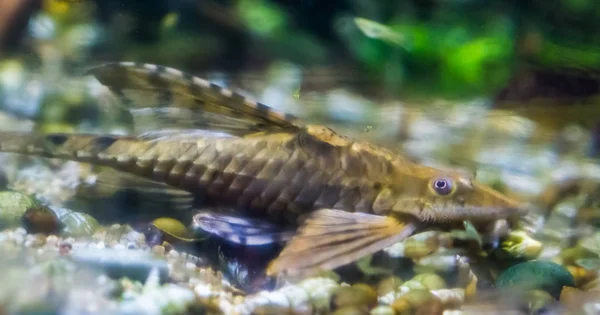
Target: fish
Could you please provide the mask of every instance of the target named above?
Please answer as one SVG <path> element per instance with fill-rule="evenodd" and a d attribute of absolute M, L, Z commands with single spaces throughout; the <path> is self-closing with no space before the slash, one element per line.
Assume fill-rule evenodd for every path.
<path fill-rule="evenodd" d="M 0 131 L 0 151 L 93 164 L 154 183 L 159 187 L 183 191 L 194 197 L 194 205 L 189 208 L 194 225 L 227 241 L 247 246 L 284 243 L 283 251 L 266 268 L 267 275 L 306 275 L 323 270 L 330 270 L 356 261 L 402 240 L 422 228 L 438 225 L 461 224 L 466 220 L 482 226 L 499 219 L 518 218 L 528 212 L 524 204 L 495 190 L 463 172 L 421 165 L 398 153 L 372 143 L 341 134 L 326 126 L 307 123 L 292 115 L 282 113 L 231 90 L 179 70 L 159 65 L 131 62 L 113 62 L 92 67 L 84 74 L 93 76 L 118 99 L 118 105 L 131 114 L 136 130 L 129 135 L 77 133 L 55 133 Z M 156 130 L 149 127 L 157 123 L 171 127 Z"/>

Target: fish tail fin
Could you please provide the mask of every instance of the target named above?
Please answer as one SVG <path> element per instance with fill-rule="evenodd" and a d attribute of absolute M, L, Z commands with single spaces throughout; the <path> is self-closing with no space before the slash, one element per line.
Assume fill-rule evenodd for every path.
<path fill-rule="evenodd" d="M 176 69 L 159 65 L 129 62 L 117 62 L 100 65 L 92 68 L 85 72 L 85 75 L 93 75 L 116 96 L 121 99 L 122 105 L 129 108 L 134 107 L 175 107 L 201 111 L 251 121 L 258 127 L 266 129 L 272 128 L 279 129 L 293 128 L 298 119 L 294 116 L 276 111 L 265 105 L 250 99 L 237 93 L 200 78 Z"/>

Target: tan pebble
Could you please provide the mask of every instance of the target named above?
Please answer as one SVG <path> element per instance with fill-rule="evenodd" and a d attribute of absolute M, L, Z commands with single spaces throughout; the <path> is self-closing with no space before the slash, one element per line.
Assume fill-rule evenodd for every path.
<path fill-rule="evenodd" d="M 194 271 L 196 268 L 196 264 L 195 264 L 191 262 L 187 262 L 185 265 L 185 267 L 187 270 Z"/>
<path fill-rule="evenodd" d="M 358 284 L 351 287 L 341 287 L 335 290 L 331 298 L 331 304 L 335 309 L 348 307 L 353 306 L 374 306 L 377 302 L 377 293 L 371 288 L 367 285 L 363 284 Z"/>
<path fill-rule="evenodd" d="M 405 246 L 404 250 L 405 252 L 405 256 L 414 259 L 418 259 L 429 255 L 435 251 L 439 247 L 438 236 L 435 234 L 425 232 L 420 235 L 422 237 L 416 237 L 410 238 L 405 241 Z"/>
<path fill-rule="evenodd" d="M 143 233 L 139 233 L 137 236 L 136 240 L 134 241 L 139 245 L 144 245 L 146 243 L 146 239 L 144 234 Z"/>
<path fill-rule="evenodd" d="M 336 315 L 365 315 L 369 314 L 368 308 L 367 307 L 363 305 L 364 306 L 350 306 L 344 307 L 336 310 L 331 314 Z"/>
<path fill-rule="evenodd" d="M 121 227 L 121 225 L 119 224 L 114 224 L 110 226 L 109 229 L 109 230 L 118 231 Z"/>
<path fill-rule="evenodd" d="M 397 313 L 395 314 L 411 314 L 412 312 L 412 307 L 409 302 L 405 299 L 400 298 L 396 300 L 391 304 L 392 309 Z"/>
<path fill-rule="evenodd" d="M 189 282 L 189 277 L 186 273 L 179 271 L 174 271 L 174 270 L 169 273 L 169 276 L 174 283 L 186 283 L 188 280 Z"/>
<path fill-rule="evenodd" d="M 245 301 L 245 297 L 243 296 L 237 295 L 239 296 L 235 296 L 233 300 L 234 304 L 237 305 L 241 304 Z"/>
<path fill-rule="evenodd" d="M 28 237 L 28 238 L 25 243 L 26 246 L 32 248 L 36 248 L 45 245 L 46 241 L 46 236 L 43 234 L 37 234 L 35 235 L 31 235 L 31 237 Z"/>
<path fill-rule="evenodd" d="M 465 299 L 465 290 L 461 288 L 453 288 L 451 289 L 445 289 L 431 290 L 431 293 L 438 297 L 443 305 L 447 308 L 451 308 L 460 307 L 464 303 Z"/>
<path fill-rule="evenodd" d="M 582 289 L 585 291 L 589 291 L 600 292 L 600 278 L 597 278 L 589 282 L 582 286 Z"/>
<path fill-rule="evenodd" d="M 418 307 L 415 313 L 415 315 L 440 315 L 442 314 L 444 310 L 444 306 L 440 300 L 436 298 L 433 298 L 430 302 L 425 304 Z"/>
<path fill-rule="evenodd" d="M 370 315 L 395 315 L 395 312 L 393 308 L 389 306 L 382 305 L 376 307 L 371 310 Z"/>
<path fill-rule="evenodd" d="M 200 283 L 194 287 L 194 291 L 198 297 L 205 298 L 212 296 L 213 294 L 212 288 L 210 284 L 202 283 Z"/>
<path fill-rule="evenodd" d="M 167 255 L 167 258 L 176 259 L 180 257 L 180 254 L 175 250 L 170 250 Z"/>
<path fill-rule="evenodd" d="M 165 247 L 164 247 L 160 245 L 156 245 L 152 247 L 152 253 L 156 255 L 163 256 L 165 255 Z"/>
<path fill-rule="evenodd" d="M 415 311 L 419 309 L 423 306 L 430 303 L 435 303 L 436 297 L 429 291 L 425 289 L 416 289 L 408 292 L 394 301 L 391 305 L 394 310 L 398 313 L 403 314 L 409 312 Z"/>
<path fill-rule="evenodd" d="M 531 290 L 526 294 L 527 298 L 529 309 L 532 314 L 538 314 L 543 309 L 550 304 L 554 303 L 555 299 L 547 292 L 542 290 Z M 561 293 L 561 297 L 564 290 L 564 288 Z M 563 287 L 566 288 L 568 287 Z M 565 301 L 560 301 L 563 302 Z"/>
<path fill-rule="evenodd" d="M 46 238 L 46 246 L 49 247 L 55 247 L 58 242 L 58 237 L 54 235 L 51 235 Z"/>
<path fill-rule="evenodd" d="M 403 282 L 399 277 L 395 277 L 394 276 L 386 278 L 385 278 L 380 281 L 377 286 L 377 295 L 382 296 L 388 293 L 398 290 L 400 286 Z"/>
<path fill-rule="evenodd" d="M 597 277 L 598 277 L 598 272 L 595 270 L 589 270 L 579 266 L 569 265 L 571 266 L 567 266 L 568 271 L 571 273 L 574 279 L 576 288 L 577 287 L 579 287 L 589 282 Z"/>
<path fill-rule="evenodd" d="M 96 241 L 101 241 L 105 239 L 106 237 L 106 231 L 104 230 L 100 230 L 102 231 L 98 231 L 92 235 L 92 238 Z"/>
<path fill-rule="evenodd" d="M 352 285 L 352 288 L 362 291 L 361 297 L 367 302 L 366 305 L 371 307 L 376 305 L 377 303 L 377 292 L 369 285 L 361 283 L 357 283 L 357 284 Z"/>
<path fill-rule="evenodd" d="M 418 281 L 422 283 L 427 289 L 432 290 L 444 289 L 448 287 L 447 286 L 445 280 L 440 276 L 436 274 L 430 273 L 423 273 L 425 274 L 420 274 L 415 276 L 412 280 Z"/>
<path fill-rule="evenodd" d="M 422 282 L 412 279 L 403 283 L 402 286 L 410 290 L 422 289 L 426 289 L 425 285 Z"/>
<path fill-rule="evenodd" d="M 595 307 L 597 310 L 597 305 L 600 304 L 600 295 L 598 291 L 585 291 L 572 287 L 568 287 L 566 286 L 562 289 L 559 300 L 564 309 L 565 314 L 577 314 L 582 313 L 587 307 L 590 311 Z M 598 312 L 592 313 L 597 314 Z"/>

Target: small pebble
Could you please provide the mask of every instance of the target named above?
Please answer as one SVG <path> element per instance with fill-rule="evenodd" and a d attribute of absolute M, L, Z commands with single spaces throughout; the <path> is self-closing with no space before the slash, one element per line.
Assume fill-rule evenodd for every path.
<path fill-rule="evenodd" d="M 551 294 L 553 297 L 558 298 L 563 286 L 574 286 L 574 279 L 571 273 L 564 266 L 549 261 L 535 260 L 518 264 L 511 267 L 504 271 L 496 280 L 496 288 L 507 289 L 517 287 L 522 288 L 527 290 L 538 289 L 544 290 Z"/>
<path fill-rule="evenodd" d="M 71 243 L 65 242 L 61 242 L 59 245 L 59 253 L 62 255 L 66 255 L 70 254 L 71 251 L 73 247 Z"/>
<path fill-rule="evenodd" d="M 188 270 L 193 271 L 197 268 L 195 263 L 189 262 L 188 261 L 185 265 L 185 268 Z"/>
<path fill-rule="evenodd" d="M 58 237 L 54 235 L 51 235 L 46 238 L 46 248 L 55 247 L 58 241 Z"/>
<path fill-rule="evenodd" d="M 374 306 L 377 302 L 377 293 L 369 286 L 365 284 L 356 284 L 350 287 L 341 287 L 334 291 L 331 304 L 336 308 L 343 308 L 352 306 L 357 307 L 369 307 Z"/>
<path fill-rule="evenodd" d="M 349 306 L 338 309 L 333 312 L 332 315 L 365 315 L 369 313 L 367 307 L 363 305 L 364 306 Z"/>
<path fill-rule="evenodd" d="M 167 258 L 174 259 L 180 258 L 179 257 L 180 255 L 179 254 L 176 250 L 170 250 L 167 255 Z"/>
<path fill-rule="evenodd" d="M 198 296 L 203 298 L 207 298 L 213 295 L 212 289 L 211 286 L 205 283 L 200 283 L 194 287 L 194 291 Z"/>
<path fill-rule="evenodd" d="M 165 247 L 160 245 L 156 245 L 152 247 L 152 253 L 156 255 L 163 256 L 165 255 Z"/>
<path fill-rule="evenodd" d="M 25 246 L 32 248 L 37 248 L 45 245 L 46 241 L 46 236 L 43 234 L 36 234 L 34 235 L 28 235 L 26 240 L 25 242 Z"/>
<path fill-rule="evenodd" d="M 394 315 L 396 314 L 393 308 L 389 306 L 383 305 L 381 305 L 376 307 L 371 310 L 370 315 Z"/>
<path fill-rule="evenodd" d="M 416 289 L 408 292 L 394 301 L 391 306 L 397 313 L 401 314 L 408 313 L 429 314 L 438 314 L 443 308 L 441 301 L 429 291 L 424 289 Z"/>
<path fill-rule="evenodd" d="M 420 274 L 415 276 L 412 280 L 418 281 L 422 283 L 425 287 L 426 289 L 430 290 L 434 290 L 443 289 L 447 288 L 447 285 L 444 279 L 440 276 L 436 274 L 430 273 L 423 273 L 425 274 Z"/>
<path fill-rule="evenodd" d="M 393 291 L 397 290 L 403 282 L 399 277 L 389 277 L 384 279 L 383 279 L 378 283 L 377 288 L 377 292 L 378 296 L 382 296 Z"/>

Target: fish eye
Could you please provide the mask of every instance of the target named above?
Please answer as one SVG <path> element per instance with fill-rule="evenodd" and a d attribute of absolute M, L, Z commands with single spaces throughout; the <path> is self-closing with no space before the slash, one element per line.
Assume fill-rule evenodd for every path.
<path fill-rule="evenodd" d="M 439 195 L 445 195 L 443 196 L 450 194 L 453 190 L 453 184 L 451 180 L 446 178 L 438 178 L 432 181 L 432 187 L 435 192 Z"/>

